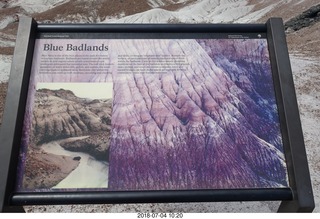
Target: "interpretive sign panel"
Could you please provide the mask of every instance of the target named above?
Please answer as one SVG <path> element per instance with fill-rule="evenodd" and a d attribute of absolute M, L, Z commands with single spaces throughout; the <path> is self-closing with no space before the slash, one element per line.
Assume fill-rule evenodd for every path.
<path fill-rule="evenodd" d="M 240 188 L 277 188 L 288 187 L 287 173 L 277 107 L 273 84 L 269 54 L 265 34 L 261 33 L 248 35 L 219 34 L 217 39 L 213 33 L 209 39 L 99 39 L 97 34 L 69 34 L 49 34 L 44 33 L 36 40 L 28 94 L 28 99 L 24 122 L 18 190 L 25 191 L 56 189 L 92 189 L 103 188 L 113 190 L 221 189 Z"/>
<path fill-rule="evenodd" d="M 206 25 L 200 26 L 180 25 L 176 26 L 168 25 L 135 26 L 103 25 L 92 26 L 54 25 L 32 26 L 29 39 L 25 43 L 32 52 L 24 55 L 25 63 L 23 76 L 11 76 L 20 78 L 21 84 L 12 86 L 21 96 L 13 95 L 19 102 L 17 115 L 7 121 L 16 121 L 10 132 L 1 134 L 3 139 L 9 141 L 10 155 L 5 173 L 9 176 L 5 183 L 4 206 L 30 204 L 113 203 L 130 202 L 213 201 L 260 200 L 296 200 L 293 192 L 298 191 L 299 183 L 291 154 L 295 154 L 290 140 L 293 133 L 302 138 L 301 128 L 297 131 L 290 131 L 286 102 L 281 85 L 281 74 L 271 22 L 266 25 Z M 304 172 L 308 174 L 307 162 L 301 161 Z M 7 101 L 14 100 L 9 95 Z M 286 209 L 285 202 L 281 208 Z"/>

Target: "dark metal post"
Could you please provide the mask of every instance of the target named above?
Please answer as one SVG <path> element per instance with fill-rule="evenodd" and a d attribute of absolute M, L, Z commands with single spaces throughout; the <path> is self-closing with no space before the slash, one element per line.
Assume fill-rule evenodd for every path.
<path fill-rule="evenodd" d="M 32 18 L 22 17 L 20 18 L 13 60 L 11 67 L 10 77 L 1 130 L 0 139 L 0 211 L 3 212 L 5 211 L 10 212 L 14 211 L 19 212 L 24 211 L 22 206 L 17 207 L 13 206 L 10 206 L 10 198 L 15 186 L 16 170 L 19 154 L 22 127 L 27 96 L 31 64 L 32 63 L 33 49 L 35 38 L 36 23 Z"/>
<path fill-rule="evenodd" d="M 315 206 L 306 153 L 297 102 L 288 51 L 282 18 L 270 18 L 267 23 L 267 31 L 269 42 L 270 55 L 273 65 L 272 65 L 275 83 L 280 83 L 282 87 L 275 85 L 280 88 L 276 90 L 277 96 L 280 97 L 281 103 L 278 103 L 283 106 L 283 111 L 284 121 L 281 121 L 283 133 L 283 138 L 288 142 L 284 144 L 288 170 L 290 185 L 293 191 L 293 201 L 282 201 L 282 202 L 278 210 L 280 212 L 312 212 Z"/>

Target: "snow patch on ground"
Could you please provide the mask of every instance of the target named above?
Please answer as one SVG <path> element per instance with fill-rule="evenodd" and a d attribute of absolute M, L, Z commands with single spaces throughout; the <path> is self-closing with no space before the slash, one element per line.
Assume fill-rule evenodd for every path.
<path fill-rule="evenodd" d="M 62 4 L 69 1 L 70 0 L 14 0 L 10 2 L 8 6 L 12 7 L 17 6 L 19 6 L 29 13 L 38 13 L 43 12 L 54 7 Z"/>
<path fill-rule="evenodd" d="M 7 82 L 8 82 L 10 73 L 10 69 L 12 60 L 12 56 L 6 55 L 1 55 L 0 53 L 0 83 Z"/>

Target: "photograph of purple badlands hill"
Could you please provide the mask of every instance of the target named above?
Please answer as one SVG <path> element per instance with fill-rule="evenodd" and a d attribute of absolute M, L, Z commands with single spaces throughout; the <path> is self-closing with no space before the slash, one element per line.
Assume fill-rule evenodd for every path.
<path fill-rule="evenodd" d="M 23 143 L 21 149 L 20 182 L 17 189 L 21 191 L 30 191 L 66 189 L 149 190 L 220 189 L 243 188 L 279 188 L 288 186 L 287 172 L 283 149 L 282 140 L 266 39 L 156 39 L 141 39 L 103 40 L 108 49 L 104 57 L 111 66 L 98 74 L 51 74 L 43 72 L 38 67 L 44 54 L 57 54 L 57 51 L 42 51 L 43 45 L 49 43 L 67 44 L 69 40 L 59 39 L 38 39 L 36 46 L 30 89 L 34 89 L 38 83 L 76 83 L 80 81 L 94 84 L 99 81 L 112 83 L 112 98 L 102 99 L 79 98 L 71 89 L 42 88 L 30 93 L 27 107 Z M 92 176 L 83 172 L 81 179 L 64 181 L 77 171 L 82 162 L 90 159 L 105 164 L 97 173 L 99 179 L 107 181 L 96 186 L 88 182 Z M 56 115 L 48 112 L 53 109 L 39 107 L 45 100 L 50 102 L 53 98 L 60 98 L 61 106 L 53 104 L 60 109 L 59 114 L 67 114 L 65 118 L 47 119 Z M 72 114 L 71 106 L 86 115 L 77 117 Z M 102 148 L 106 150 L 97 157 L 93 151 Z M 94 121 L 93 128 L 82 120 L 88 116 L 89 123 Z M 57 154 L 58 147 L 64 150 L 64 154 Z M 82 40 L 77 43 L 92 43 L 91 40 Z M 87 162 L 86 167 L 100 168 Z M 58 51 L 59 54 L 70 55 L 65 51 Z M 78 52 L 72 54 L 84 54 L 84 51 Z M 47 133 L 54 133 L 49 138 Z M 87 115 L 96 114 L 94 118 Z M 109 118 L 107 112 L 112 111 Z M 89 51 L 92 55 L 96 51 Z M 103 113 L 97 112 L 99 108 Z M 63 124 L 61 129 L 59 121 Z"/>

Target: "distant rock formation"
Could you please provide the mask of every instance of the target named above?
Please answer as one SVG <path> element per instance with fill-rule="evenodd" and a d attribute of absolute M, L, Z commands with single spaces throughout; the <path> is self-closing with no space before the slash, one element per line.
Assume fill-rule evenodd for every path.
<path fill-rule="evenodd" d="M 33 119 L 32 124 L 33 142 L 37 145 L 47 142 L 71 137 L 75 137 L 94 134 L 102 132 L 110 133 L 111 125 L 112 100 L 91 100 L 77 97 L 70 91 L 61 89 L 59 90 L 55 90 L 41 89 L 36 92 L 35 97 L 35 101 L 33 109 Z"/>
<path fill-rule="evenodd" d="M 312 25 L 320 21 L 320 4 L 313 6 L 309 9 L 305 11 L 301 14 L 291 19 L 285 23 L 285 28 L 287 32 L 290 32 L 299 30 L 305 27 L 311 26 Z"/>

